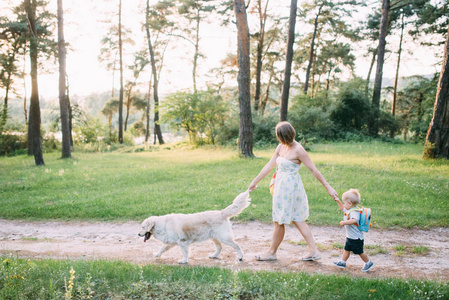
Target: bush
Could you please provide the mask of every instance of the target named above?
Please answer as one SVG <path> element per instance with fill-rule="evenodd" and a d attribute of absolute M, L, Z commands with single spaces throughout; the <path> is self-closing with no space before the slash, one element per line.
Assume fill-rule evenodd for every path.
<path fill-rule="evenodd" d="M 390 133 L 397 133 L 400 129 L 400 123 L 398 119 L 393 116 L 388 112 L 382 111 L 380 111 L 379 120 L 379 131 L 381 134 L 390 135 Z"/>
<path fill-rule="evenodd" d="M 166 98 L 163 108 L 164 110 L 162 122 L 169 122 L 171 126 L 179 130 L 183 129 L 188 133 L 191 144 L 201 144 L 208 143 L 215 144 L 219 134 L 219 129 L 224 123 L 228 110 L 227 103 L 224 102 L 219 94 L 212 90 L 208 90 L 192 94 L 183 92 L 179 92 L 171 95 Z"/>
<path fill-rule="evenodd" d="M 327 90 L 319 93 L 312 99 L 310 96 L 302 94 L 295 96 L 292 101 L 292 105 L 289 110 L 288 116 L 289 120 L 296 130 L 298 135 L 297 140 L 301 139 L 310 140 L 315 139 L 320 140 L 333 139 L 335 135 L 333 122 L 330 119 L 330 113 L 334 108 L 332 101 L 328 96 Z"/>
<path fill-rule="evenodd" d="M 25 124 L 13 123 L 9 123 L 4 125 L 3 132 L 0 132 L 0 156 L 12 156 L 24 154 L 27 154 L 27 128 Z"/>
<path fill-rule="evenodd" d="M 279 119 L 278 115 L 270 114 L 262 116 L 257 115 L 253 116 L 253 140 L 255 145 L 261 146 L 274 144 L 278 143 L 276 136 L 275 130 L 275 126 L 277 125 Z"/>
<path fill-rule="evenodd" d="M 334 129 L 334 125 L 329 116 L 329 112 L 324 111 L 322 108 L 316 107 L 298 106 L 290 111 L 290 116 L 291 122 L 294 127 L 299 135 L 303 135 L 307 139 L 315 138 L 319 140 L 333 139 L 335 135 Z"/>
<path fill-rule="evenodd" d="M 75 134 L 73 137 L 75 143 L 94 143 L 107 136 L 108 136 L 108 132 L 104 125 L 99 118 L 89 118 L 87 122 L 81 124 L 74 128 Z"/>
<path fill-rule="evenodd" d="M 5 134 L 0 134 L 0 156 L 13 156 L 17 155 L 26 154 L 27 152 L 27 138 L 26 134 L 16 134 L 9 133 Z"/>
<path fill-rule="evenodd" d="M 49 134 L 45 134 L 43 135 L 42 144 L 42 149 L 44 153 L 49 153 L 54 151 L 58 149 L 59 141 L 55 138 L 54 134 L 50 133 Z"/>
<path fill-rule="evenodd" d="M 140 136 L 145 135 L 146 131 L 146 127 L 144 123 L 142 121 L 138 121 L 133 123 L 131 129 L 130 127 L 131 133 L 135 136 Z"/>
<path fill-rule="evenodd" d="M 360 131 L 367 126 L 369 120 L 371 115 L 371 109 L 370 100 L 364 89 L 364 81 L 360 79 L 355 79 L 342 85 L 336 97 L 336 107 L 330 115 L 332 121 L 344 131 L 350 131 L 355 130 Z"/>
<path fill-rule="evenodd" d="M 224 121 L 217 134 L 217 139 L 216 137 L 217 144 L 224 145 L 236 145 L 239 137 L 239 119 L 238 114 L 234 114 L 233 116 L 228 118 Z"/>

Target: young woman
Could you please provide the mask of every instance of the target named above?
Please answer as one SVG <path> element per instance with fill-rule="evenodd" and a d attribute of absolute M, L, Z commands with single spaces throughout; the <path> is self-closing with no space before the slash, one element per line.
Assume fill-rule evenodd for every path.
<path fill-rule="evenodd" d="M 276 136 L 280 143 L 277 147 L 271 159 L 263 168 L 249 186 L 249 190 L 253 191 L 261 179 L 268 175 L 275 165 L 278 167 L 273 194 L 273 213 L 272 211 L 274 226 L 273 237 L 270 248 L 266 251 L 256 256 L 256 259 L 263 261 L 277 260 L 276 253 L 284 237 L 285 231 L 285 224 L 293 223 L 303 236 L 309 247 L 309 253 L 300 259 L 305 261 L 321 259 L 321 257 L 316 247 L 312 233 L 306 222 L 309 216 L 308 200 L 298 170 L 302 163 L 311 171 L 314 176 L 326 189 L 330 196 L 334 199 L 338 198 L 337 192 L 328 184 L 323 176 L 316 168 L 303 146 L 295 140 L 296 132 L 292 125 L 288 122 L 280 122 L 276 127 Z"/>

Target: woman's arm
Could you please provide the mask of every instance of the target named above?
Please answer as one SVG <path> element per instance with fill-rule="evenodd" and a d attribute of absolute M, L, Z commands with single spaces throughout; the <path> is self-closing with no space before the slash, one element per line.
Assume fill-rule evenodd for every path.
<path fill-rule="evenodd" d="M 318 170 L 310 158 L 308 154 L 304 148 L 300 145 L 298 152 L 298 156 L 300 160 L 310 171 L 313 175 L 326 189 L 329 194 L 334 200 L 338 198 L 338 194 L 337 193 L 327 182 L 324 177 Z"/>
<path fill-rule="evenodd" d="M 279 150 L 280 152 L 281 145 L 278 145 L 272 157 L 268 163 L 264 166 L 260 172 L 256 177 L 251 183 L 248 188 L 251 192 L 252 191 L 257 187 L 257 183 L 267 175 L 268 175 L 273 168 L 276 164 L 276 160 L 279 155 Z"/>

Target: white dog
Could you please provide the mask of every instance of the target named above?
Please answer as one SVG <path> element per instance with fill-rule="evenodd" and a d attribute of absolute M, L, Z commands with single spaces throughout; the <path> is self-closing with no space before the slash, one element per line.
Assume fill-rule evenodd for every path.
<path fill-rule="evenodd" d="M 158 240 L 165 244 L 155 256 L 158 257 L 163 253 L 178 244 L 182 251 L 183 259 L 178 262 L 184 265 L 188 260 L 188 248 L 190 243 L 212 239 L 216 247 L 216 252 L 208 257 L 217 259 L 222 249 L 221 242 L 234 248 L 237 252 L 239 261 L 243 260 L 243 253 L 239 245 L 233 241 L 233 237 L 232 226 L 229 220 L 230 218 L 239 214 L 250 205 L 249 190 L 240 194 L 236 197 L 231 205 L 220 211 L 208 211 L 192 214 L 172 214 L 161 216 L 152 216 L 143 221 L 139 235 L 144 237 L 144 243 L 152 235 Z"/>

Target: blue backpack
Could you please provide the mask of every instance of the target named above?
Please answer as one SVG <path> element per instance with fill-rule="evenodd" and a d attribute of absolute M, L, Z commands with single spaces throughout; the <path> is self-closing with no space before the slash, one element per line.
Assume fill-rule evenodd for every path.
<path fill-rule="evenodd" d="M 360 218 L 358 224 L 355 224 L 361 232 L 368 232 L 369 228 L 372 226 L 371 219 L 371 210 L 370 208 L 366 208 L 362 206 L 361 208 L 355 207 L 356 208 L 351 208 L 346 214 L 349 219 L 349 214 L 353 211 L 359 211 L 360 213 Z"/>

